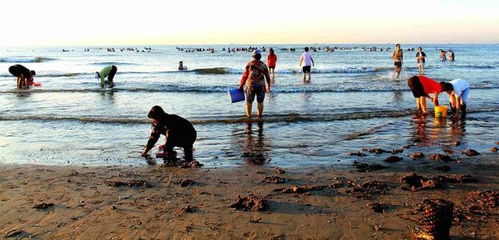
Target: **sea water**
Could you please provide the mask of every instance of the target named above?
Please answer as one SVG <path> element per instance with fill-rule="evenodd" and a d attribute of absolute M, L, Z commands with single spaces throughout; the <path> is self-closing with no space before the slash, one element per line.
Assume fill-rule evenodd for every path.
<path fill-rule="evenodd" d="M 246 121 L 243 102 L 231 104 L 227 91 L 238 86 L 245 64 L 252 58 L 248 51 L 227 52 L 227 48 L 246 48 L 251 46 L 227 45 L 193 46 L 165 46 L 47 47 L 0 48 L 0 163 L 19 163 L 61 165 L 141 165 L 147 163 L 140 155 L 150 133 L 150 124 L 146 114 L 153 105 L 161 105 L 168 113 L 180 115 L 192 121 L 198 132 L 194 155 L 197 160 L 209 167 L 219 166 L 226 167 L 259 163 L 289 167 L 350 164 L 354 161 L 379 161 L 389 155 L 372 155 L 362 158 L 347 155 L 367 147 L 380 147 L 388 150 L 411 146 L 401 154 L 406 160 L 397 164 L 414 164 L 406 158 L 410 152 L 441 153 L 451 148 L 455 150 L 454 157 L 461 157 L 460 151 L 471 148 L 484 153 L 497 142 L 499 99 L 498 89 L 499 63 L 496 57 L 499 53 L 499 45 L 402 45 L 403 49 L 422 47 L 427 54 L 426 75 L 439 81 L 447 81 L 458 78 L 468 80 L 472 87 L 468 102 L 468 116 L 466 120 L 436 119 L 430 114 L 426 117 L 414 113 L 415 101 L 407 85 L 407 78 L 418 73 L 415 51 L 405 51 L 403 69 L 399 78 L 392 78 L 393 63 L 390 57 L 393 44 L 307 45 L 322 49 L 310 52 L 315 62 L 310 83 L 303 83 L 298 61 L 305 45 L 280 45 L 266 44 L 266 48 L 273 47 L 278 57 L 275 80 L 271 93 L 266 95 L 263 121 Z M 8 66 L 21 64 L 36 71 L 35 80 L 43 85 L 27 90 L 16 90 L 15 78 L 8 71 Z M 115 89 L 100 89 L 99 80 L 94 78 L 95 72 L 109 65 L 116 65 Z M 439 61 L 439 49 L 453 49 L 457 61 Z M 440 104 L 448 104 L 448 94 L 441 93 Z M 178 61 L 183 61 L 186 71 L 177 71 Z M 325 46 L 339 47 L 333 52 L 324 51 Z M 194 51 L 198 48 L 212 48 L 216 51 Z M 377 51 L 363 50 L 375 46 Z M 460 146 L 453 146 L 456 141 L 462 142 Z M 151 151 L 152 155 L 158 152 L 156 148 Z M 428 101 L 429 110 L 434 106 Z M 163 136 L 157 145 L 165 141 Z M 113 53 L 106 48 L 115 48 Z"/>

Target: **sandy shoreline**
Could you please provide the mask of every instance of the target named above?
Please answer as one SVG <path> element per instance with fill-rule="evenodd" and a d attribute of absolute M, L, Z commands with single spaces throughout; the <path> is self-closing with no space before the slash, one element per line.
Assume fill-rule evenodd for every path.
<path fill-rule="evenodd" d="M 247 166 L 230 169 L 208 169 L 204 168 L 184 169 L 159 165 L 153 166 L 132 167 L 120 166 L 96 167 L 17 165 L 3 165 L 0 171 L 0 222 L 1 238 L 10 234 L 14 238 L 55 239 L 399 239 L 410 238 L 413 230 L 422 214 L 417 208 L 424 198 L 442 198 L 452 201 L 457 209 L 466 209 L 474 203 L 467 198 L 472 192 L 488 190 L 499 191 L 499 180 L 497 164 L 461 166 L 457 163 L 451 163 L 452 171 L 444 173 L 426 165 L 397 168 L 392 168 L 370 172 L 358 172 L 353 168 L 336 170 L 331 167 L 314 167 L 303 169 L 284 169 L 285 173 L 279 174 L 272 168 L 264 166 Z M 479 213 L 464 212 L 455 219 L 459 222 L 452 227 L 450 235 L 456 239 L 476 238 L 483 239 L 497 239 L 499 226 L 498 211 L 496 207 L 484 209 Z M 442 189 L 410 191 L 401 189 L 400 177 L 412 172 L 428 178 L 436 175 L 453 176 L 469 174 L 479 182 L 452 183 L 445 182 Z M 268 207 L 265 211 L 241 211 L 228 207 L 237 202 L 238 195 L 247 197 L 250 193 L 265 199 Z M 351 190 L 363 183 L 372 180 L 381 181 L 385 186 L 375 191 Z M 315 188 L 304 193 L 283 193 L 293 185 Z M 367 203 L 384 203 L 388 208 L 380 213 L 375 212 Z M 264 177 L 279 176 L 285 183 L 263 183 Z M 497 162 L 495 155 L 476 156 L 487 162 Z M 33 207 L 42 202 L 49 206 L 37 205 L 41 210 Z M 129 184 L 135 186 L 118 186 L 121 184 Z M 278 181 L 272 177 L 269 181 Z"/>

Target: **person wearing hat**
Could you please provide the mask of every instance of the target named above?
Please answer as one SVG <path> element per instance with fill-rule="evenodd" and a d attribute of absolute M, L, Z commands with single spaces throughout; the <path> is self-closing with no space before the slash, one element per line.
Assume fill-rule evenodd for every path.
<path fill-rule="evenodd" d="M 32 70 L 30 70 L 24 66 L 19 64 L 17 64 L 10 67 L 9 66 L 9 71 L 13 76 L 17 77 L 17 87 L 18 89 L 29 88 L 29 85 L 33 85 L 34 81 L 33 82 L 33 77 L 36 73 Z"/>
<path fill-rule="evenodd" d="M 96 72 L 95 77 L 101 81 L 100 85 L 102 89 L 106 83 L 107 83 L 110 88 L 112 88 L 114 85 L 113 79 L 117 71 L 117 67 L 113 65 L 112 66 L 108 66 L 103 68 L 100 72 Z M 105 81 L 105 79 L 107 76 L 108 81 Z"/>
<path fill-rule="evenodd" d="M 256 96 L 258 107 L 257 113 L 260 118 L 263 114 L 263 110 L 264 106 L 263 104 L 266 92 L 270 92 L 271 86 L 271 81 L 268 68 L 261 60 L 261 50 L 254 50 L 252 53 L 253 60 L 247 63 L 245 67 L 245 70 L 240 81 L 239 88 L 242 90 L 246 85 L 246 116 L 251 119 L 252 108 L 252 104 Z"/>
<path fill-rule="evenodd" d="M 162 134 L 166 136 L 166 141 L 164 146 L 165 158 L 175 158 L 176 152 L 172 149 L 175 147 L 182 147 L 184 151 L 184 156 L 187 161 L 193 160 L 193 145 L 197 137 L 197 133 L 191 122 L 177 115 L 172 114 L 168 114 L 158 105 L 152 107 L 148 114 L 148 118 L 150 118 L 152 122 L 152 131 L 146 146 L 142 152 L 142 156 L 146 157 L 148 153 L 154 146 L 154 145 Z"/>

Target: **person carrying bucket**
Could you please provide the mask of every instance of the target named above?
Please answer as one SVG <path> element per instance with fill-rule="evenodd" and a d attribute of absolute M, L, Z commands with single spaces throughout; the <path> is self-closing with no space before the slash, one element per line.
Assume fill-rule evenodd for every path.
<path fill-rule="evenodd" d="M 247 63 L 245 70 L 241 78 L 240 83 L 238 88 L 242 91 L 245 85 L 246 87 L 246 116 L 251 119 L 252 109 L 252 104 L 256 97 L 258 105 L 257 108 L 257 113 L 259 117 L 262 117 L 263 113 L 265 94 L 266 92 L 270 92 L 271 86 L 271 82 L 269 72 L 267 66 L 261 60 L 261 50 L 256 50 L 252 52 L 252 56 L 253 60 Z"/>
<path fill-rule="evenodd" d="M 421 110 L 425 114 L 427 113 L 426 98 L 429 98 L 433 102 L 434 106 L 439 106 L 438 99 L 438 95 L 443 91 L 442 84 L 432 79 L 422 75 L 414 76 L 408 79 L 408 85 L 412 91 L 413 95 L 416 99 L 416 104 L 417 110 Z M 434 94 L 434 97 L 432 97 L 428 94 Z"/>
<path fill-rule="evenodd" d="M 115 75 L 117 71 L 117 67 L 113 65 L 112 66 L 108 66 L 103 68 L 100 72 L 96 72 L 95 75 L 95 77 L 101 81 L 100 84 L 101 88 L 104 88 L 104 84 L 108 84 L 109 88 L 110 88 L 114 87 L 114 83 L 113 80 Z M 105 80 L 106 76 L 108 80 L 107 81 Z"/>
<path fill-rule="evenodd" d="M 466 116 L 466 104 L 468 96 L 470 92 L 470 85 L 468 81 L 460 79 L 456 79 L 446 83 L 442 83 L 443 89 L 445 91 L 449 94 L 449 99 L 450 103 L 451 111 L 455 118 L 459 117 L 463 120 Z"/>

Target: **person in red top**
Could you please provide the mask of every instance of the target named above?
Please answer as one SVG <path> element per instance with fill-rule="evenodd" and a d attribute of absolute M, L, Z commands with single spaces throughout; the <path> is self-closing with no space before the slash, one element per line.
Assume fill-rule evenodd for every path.
<path fill-rule="evenodd" d="M 442 84 L 430 78 L 420 75 L 418 76 L 414 76 L 408 79 L 408 85 L 412 91 L 413 95 L 416 99 L 417 110 L 422 110 L 423 113 L 427 113 L 426 98 L 428 98 L 432 101 L 435 106 L 439 106 L 438 99 L 438 95 L 443 91 Z M 434 94 L 433 98 L 428 94 Z"/>
<path fill-rule="evenodd" d="M 256 95 L 258 106 L 258 116 L 261 117 L 263 113 L 263 103 L 265 96 L 265 92 L 270 92 L 271 83 L 268 69 L 266 65 L 261 61 L 261 54 L 260 50 L 255 50 L 252 54 L 253 60 L 247 63 L 246 67 L 241 79 L 239 87 L 242 90 L 245 85 L 246 87 L 246 114 L 248 118 L 251 118 L 252 107 L 252 103 Z M 266 86 L 265 84 L 264 77 L 266 80 Z"/>
<path fill-rule="evenodd" d="M 272 80 L 274 84 L 275 81 L 275 70 L 277 59 L 277 57 L 275 53 L 274 52 L 273 48 L 270 48 L 269 51 L 269 53 L 267 57 L 267 65 L 269 69 L 269 73 L 273 74 L 272 75 Z"/>

